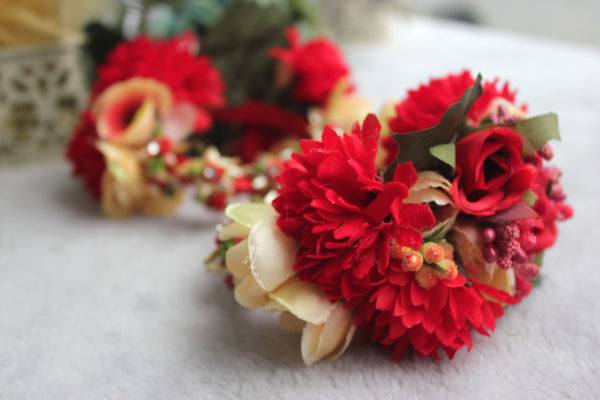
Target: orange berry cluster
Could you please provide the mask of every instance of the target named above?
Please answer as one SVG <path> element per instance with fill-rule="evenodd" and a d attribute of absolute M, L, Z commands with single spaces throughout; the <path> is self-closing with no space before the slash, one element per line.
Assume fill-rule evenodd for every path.
<path fill-rule="evenodd" d="M 458 267 L 454 261 L 453 246 L 446 240 L 444 239 L 438 242 L 425 242 L 418 250 L 392 243 L 391 249 L 391 257 L 396 260 L 400 261 L 403 270 L 409 272 L 415 272 L 415 279 L 420 286 L 426 289 L 430 289 L 436 285 L 439 280 L 452 280 L 456 278 L 458 274 Z"/>

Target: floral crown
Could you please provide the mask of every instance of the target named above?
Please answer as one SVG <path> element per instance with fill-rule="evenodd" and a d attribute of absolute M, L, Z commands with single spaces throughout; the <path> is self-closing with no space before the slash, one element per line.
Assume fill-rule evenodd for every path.
<path fill-rule="evenodd" d="M 287 29 L 283 46 L 267 48 L 270 99 L 245 93 L 243 102 L 231 102 L 230 83 L 213 64 L 210 53 L 196 55 L 196 37 L 187 34 L 168 41 L 152 41 L 144 37 L 120 44 L 100 69 L 91 95 L 92 102 L 68 145 L 67 156 L 91 193 L 100 198 L 105 214 L 121 218 L 135 212 L 164 215 L 175 211 L 187 187 L 195 187 L 196 197 L 208 206 L 224 210 L 229 221 L 218 228 L 216 251 L 206 260 L 210 269 L 223 271 L 238 303 L 245 307 L 280 313 L 279 320 L 283 329 L 302 332 L 301 351 L 305 364 L 340 356 L 357 330 L 374 342 L 391 347 L 396 361 L 409 349 L 437 359 L 443 352 L 451 359 L 459 348 L 472 346 L 471 330 L 489 336 L 506 307 L 520 303 L 536 283 L 545 250 L 553 245 L 558 233 L 556 223 L 573 215 L 559 182 L 560 170 L 545 163 L 554 156 L 548 141 L 559 138 L 556 114 L 528 117 L 526 107 L 517 105 L 509 85 L 473 77 L 468 71 L 434 80 L 408 92 L 406 99 L 387 103 L 378 117 L 368 113 L 371 106 L 354 92 L 349 70 L 334 43 L 320 37 L 302 44 L 295 29 Z"/>

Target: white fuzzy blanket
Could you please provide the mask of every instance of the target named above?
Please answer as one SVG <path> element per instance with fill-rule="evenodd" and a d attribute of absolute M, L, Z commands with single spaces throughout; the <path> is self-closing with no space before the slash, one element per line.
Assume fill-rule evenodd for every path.
<path fill-rule="evenodd" d="M 279 330 L 275 317 L 239 307 L 219 276 L 206 273 L 201 261 L 213 246 L 213 226 L 219 217 L 189 203 L 175 218 L 160 220 L 137 218 L 118 223 L 104 219 L 61 162 L 0 169 L 0 399 L 335 399 L 592 399 L 600 397 L 600 321 L 598 245 L 600 241 L 600 187 L 597 176 L 600 164 L 600 53 L 596 50 L 419 19 L 398 30 L 394 42 L 370 47 L 366 45 L 347 47 L 348 57 L 356 72 L 359 89 L 380 103 L 385 97 L 401 97 L 406 89 L 435 76 L 467 67 L 488 77 L 505 76 L 520 90 L 518 98 L 529 103 L 532 115 L 553 111 L 559 112 L 563 142 L 555 146 L 555 163 L 564 167 L 564 186 L 576 211 L 575 218 L 561 226 L 561 235 L 555 248 L 548 252 L 543 269 L 544 281 L 523 303 L 506 311 L 491 339 L 475 334 L 473 351 L 459 350 L 454 360 L 437 362 L 412 355 L 394 364 L 390 353 L 357 337 L 341 359 L 305 368 L 300 358 L 299 337 Z"/>

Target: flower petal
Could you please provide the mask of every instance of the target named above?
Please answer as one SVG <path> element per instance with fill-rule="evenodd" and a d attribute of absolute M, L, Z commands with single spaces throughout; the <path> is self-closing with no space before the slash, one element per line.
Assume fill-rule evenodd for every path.
<path fill-rule="evenodd" d="M 338 303 L 336 309 L 324 323 L 319 325 L 311 324 L 307 324 L 303 331 L 301 345 L 302 357 L 306 365 L 310 365 L 324 357 L 330 359 L 334 359 L 341 355 L 349 344 L 354 334 L 355 328 L 352 324 L 353 316 L 353 312 L 344 308 Z"/>
<path fill-rule="evenodd" d="M 270 205 L 262 203 L 249 203 L 237 203 L 228 205 L 225 211 L 225 215 L 232 220 L 248 228 L 252 228 L 257 223 L 264 220 L 273 219 L 278 216 Z"/>
<path fill-rule="evenodd" d="M 272 291 L 294 275 L 293 267 L 296 260 L 296 250 L 297 244 L 296 240 L 285 235 L 278 227 L 273 219 L 259 222 L 252 227 L 248 239 L 248 244 L 251 263 L 251 271 L 258 284 L 266 291 Z"/>
<path fill-rule="evenodd" d="M 252 275 L 249 275 L 237 284 L 234 292 L 234 296 L 237 302 L 244 307 L 254 309 L 264 306 L 269 300 L 268 294 L 258 285 Z"/>
<path fill-rule="evenodd" d="M 243 240 L 231 247 L 225 254 L 225 264 L 228 271 L 236 278 L 242 280 L 251 274 L 248 240 Z"/>
<path fill-rule="evenodd" d="M 248 237 L 250 230 L 249 228 L 240 224 L 236 222 L 231 223 L 226 225 L 222 228 L 218 234 L 219 241 L 226 241 L 232 239 L 240 238 L 244 238 Z"/>
<path fill-rule="evenodd" d="M 317 325 L 321 324 L 327 320 L 335 306 L 317 286 L 295 279 L 293 279 L 273 292 L 269 294 L 269 298 L 279 303 L 282 307 L 301 319 L 310 323 Z"/>

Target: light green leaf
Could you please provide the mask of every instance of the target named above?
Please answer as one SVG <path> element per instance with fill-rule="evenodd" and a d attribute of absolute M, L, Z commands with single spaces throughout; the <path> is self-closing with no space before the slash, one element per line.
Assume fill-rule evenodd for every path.
<path fill-rule="evenodd" d="M 530 207 L 533 207 L 535 204 L 538 198 L 538 196 L 531 190 L 527 190 L 523 195 L 522 200 L 529 204 Z"/>
<path fill-rule="evenodd" d="M 386 181 L 393 179 L 396 166 L 404 162 L 412 162 L 417 171 L 429 170 L 433 170 L 437 167 L 441 167 L 439 159 L 430 153 L 430 148 L 442 144 L 446 144 L 452 141 L 463 124 L 466 115 L 473 104 L 483 94 L 483 89 L 481 83 L 481 75 L 478 75 L 473 85 L 465 91 L 464 95 L 455 103 L 448 108 L 437 125 L 421 131 L 399 134 L 391 134 L 398 146 L 398 152 L 396 158 L 393 163 L 389 166 L 384 175 Z"/>
<path fill-rule="evenodd" d="M 527 119 L 515 122 L 515 125 L 519 131 L 521 131 L 536 151 L 542 149 L 547 142 L 554 139 L 561 140 L 558 127 L 558 119 L 557 114 L 553 113 L 547 114 Z"/>
<path fill-rule="evenodd" d="M 541 267 L 543 263 L 544 253 L 543 251 L 535 255 L 533 262 L 535 264 Z"/>
<path fill-rule="evenodd" d="M 430 148 L 429 150 L 431 155 L 432 155 L 438 159 L 452 167 L 454 170 L 456 159 L 456 148 L 455 144 L 456 140 L 456 136 L 451 142 L 437 145 Z"/>

